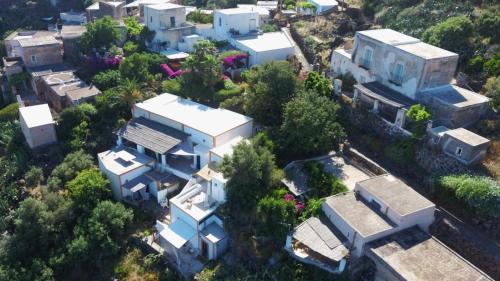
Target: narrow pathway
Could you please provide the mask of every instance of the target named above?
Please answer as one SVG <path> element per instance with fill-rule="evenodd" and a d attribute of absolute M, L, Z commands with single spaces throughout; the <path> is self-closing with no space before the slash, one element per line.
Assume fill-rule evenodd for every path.
<path fill-rule="evenodd" d="M 293 41 L 295 52 L 294 50 L 295 55 L 299 61 L 302 65 L 303 66 L 303 70 L 308 72 L 312 71 L 311 65 L 309 63 L 303 54 L 302 51 L 291 35 L 290 31 L 288 27 L 284 27 L 283 26 L 282 31 L 286 33 L 289 38 Z"/>

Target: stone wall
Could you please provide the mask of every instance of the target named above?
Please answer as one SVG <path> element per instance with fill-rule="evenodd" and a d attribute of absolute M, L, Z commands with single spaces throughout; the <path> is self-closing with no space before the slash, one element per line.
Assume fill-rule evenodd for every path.
<path fill-rule="evenodd" d="M 418 147 L 415 157 L 418 164 L 428 172 L 436 175 L 457 174 L 469 173 L 473 173 L 473 171 L 459 161 L 443 153 L 441 149 L 428 146 L 424 144 L 424 147 Z"/>

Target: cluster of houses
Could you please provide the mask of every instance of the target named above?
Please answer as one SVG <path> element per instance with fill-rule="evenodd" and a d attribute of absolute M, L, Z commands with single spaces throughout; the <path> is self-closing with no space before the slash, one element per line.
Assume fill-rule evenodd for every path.
<path fill-rule="evenodd" d="M 216 215 L 216 208 L 225 201 L 225 178 L 218 168 L 224 156 L 231 155 L 235 145 L 252 137 L 255 129 L 252 118 L 224 109 L 215 109 L 172 94 L 165 93 L 132 106 L 132 118 L 116 132 L 116 147 L 98 154 L 99 167 L 109 180 L 115 199 L 139 206 L 149 204 L 161 208 L 168 208 L 168 214 L 157 220 L 155 240 L 162 250 L 181 268 L 200 256 L 209 260 L 219 258 L 230 245 L 222 220 Z M 16 31 L 4 39 L 8 57 L 3 58 L 5 76 L 9 79 L 21 73 L 28 73 L 31 92 L 19 94 L 21 127 L 29 147 L 34 148 L 56 143 L 55 124 L 50 111 L 58 112 L 69 106 L 92 101 L 101 91 L 82 81 L 65 61 L 79 56 L 77 40 L 85 30 L 85 24 L 108 15 L 122 24 L 124 16 L 133 15 L 156 34 L 148 48 L 167 56 L 189 55 L 198 39 L 225 40 L 232 46 L 248 54 L 248 67 L 270 61 L 287 59 L 295 54 L 295 42 L 283 31 L 263 33 L 260 26 L 268 22 L 278 5 L 277 1 L 260 1 L 255 5 L 240 5 L 236 8 L 213 11 L 213 24 L 188 23 L 186 16 L 193 8 L 172 3 L 168 0 L 106 1 L 101 0 L 88 7 L 85 12 L 61 13 L 64 26 L 53 31 Z M 292 230 L 287 238 L 285 249 L 296 259 L 334 273 L 343 273 L 348 263 L 363 257 L 368 258 L 376 265 L 378 280 L 492 280 L 488 276 L 428 234 L 428 228 L 434 221 L 435 205 L 392 175 L 386 174 L 357 182 L 354 190 L 326 198 L 322 206 L 324 216 L 310 218 Z M 453 84 L 453 78 L 458 62 L 458 55 L 389 29 L 357 31 L 352 49 L 335 49 L 331 59 L 332 71 L 337 75 L 351 73 L 357 81 L 352 97 L 353 102 L 383 116 L 395 126 L 404 127 L 406 110 L 413 104 L 423 104 L 433 112 L 433 122 L 428 129 L 432 142 L 447 154 L 468 165 L 479 162 L 486 153 L 490 141 L 464 128 L 480 119 L 488 109 L 488 98 Z M 311 0 L 319 14 L 339 5 L 334 1 Z M 335 79 L 335 88 L 339 90 L 341 81 Z"/>

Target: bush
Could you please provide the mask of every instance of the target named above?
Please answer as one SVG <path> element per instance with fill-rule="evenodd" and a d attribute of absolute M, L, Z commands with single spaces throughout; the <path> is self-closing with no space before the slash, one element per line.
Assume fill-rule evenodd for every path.
<path fill-rule="evenodd" d="M 264 24 L 261 26 L 261 30 L 265 33 L 270 32 L 275 32 L 279 30 L 278 26 L 274 24 Z"/>
<path fill-rule="evenodd" d="M 132 54 L 137 52 L 139 48 L 138 44 L 135 43 L 131 41 L 127 41 L 124 45 L 123 47 L 123 51 L 126 56 L 128 56 L 132 55 Z"/>
<path fill-rule="evenodd" d="M 43 176 L 43 171 L 41 168 L 37 167 L 32 167 L 26 172 L 25 177 L 26 185 L 29 187 L 36 187 L 39 183 L 43 181 L 44 177 Z"/>
<path fill-rule="evenodd" d="M 496 43 L 500 42 L 500 14 L 496 11 L 488 10 L 481 13 L 480 16 L 476 19 L 475 24 L 476 28 L 480 35 L 491 38 L 492 43 Z"/>
<path fill-rule="evenodd" d="M 496 77 L 490 77 L 487 81 L 483 89 L 484 93 L 490 100 L 490 104 L 492 108 L 496 110 L 500 110 L 500 76 Z"/>
<path fill-rule="evenodd" d="M 203 13 L 199 10 L 194 10 L 196 11 L 191 12 L 187 15 L 186 20 L 189 21 L 196 23 L 200 23 L 205 24 L 213 23 L 213 15 L 211 14 L 207 14 Z"/>
<path fill-rule="evenodd" d="M 500 53 L 496 53 L 493 57 L 484 63 L 484 72 L 488 77 L 495 76 L 500 76 Z"/>
<path fill-rule="evenodd" d="M 162 82 L 162 90 L 165 92 L 170 93 L 176 95 L 181 95 L 182 91 L 182 83 L 179 77 L 174 79 L 168 79 Z"/>
<path fill-rule="evenodd" d="M 424 135 L 426 130 L 427 124 L 432 118 L 432 114 L 427 111 L 425 107 L 419 104 L 414 104 L 416 105 L 412 105 L 406 113 L 406 117 L 410 120 L 410 128 L 413 133 L 413 137 L 420 137 Z"/>
<path fill-rule="evenodd" d="M 12 103 L 1 109 L 0 110 L 0 122 L 11 121 L 17 120 L 18 118 L 18 111 L 19 107 L 17 103 Z"/>
<path fill-rule="evenodd" d="M 96 87 L 102 91 L 103 91 L 116 87 L 120 84 L 121 79 L 121 75 L 119 71 L 117 70 L 108 70 L 98 73 L 93 77 L 92 82 Z"/>
<path fill-rule="evenodd" d="M 241 95 L 242 91 L 242 89 L 237 85 L 233 83 L 230 79 L 226 79 L 225 81 L 224 79 L 224 87 L 215 93 L 215 97 L 214 97 L 217 102 L 221 102 L 229 98 L 232 98 Z"/>
<path fill-rule="evenodd" d="M 485 60 L 481 55 L 476 55 L 470 59 L 467 65 L 467 72 L 470 74 L 476 75 L 480 75 L 482 73 Z"/>
<path fill-rule="evenodd" d="M 415 155 L 415 144 L 414 140 L 401 140 L 394 143 L 387 145 L 384 151 L 384 155 L 396 164 L 401 166 L 406 167 L 414 163 Z"/>
<path fill-rule="evenodd" d="M 337 178 L 333 175 L 325 172 L 323 166 L 320 162 L 316 161 L 310 161 L 304 164 L 304 169 L 307 174 L 307 185 L 309 189 L 308 193 L 308 197 L 313 198 L 321 198 L 340 193 L 348 191 L 347 187 Z"/>
<path fill-rule="evenodd" d="M 500 185 L 492 179 L 487 177 L 464 175 L 449 175 L 440 177 L 437 182 L 440 187 L 454 194 L 456 198 L 463 202 L 465 202 L 470 209 L 481 215 L 491 216 L 496 217 L 500 216 Z"/>

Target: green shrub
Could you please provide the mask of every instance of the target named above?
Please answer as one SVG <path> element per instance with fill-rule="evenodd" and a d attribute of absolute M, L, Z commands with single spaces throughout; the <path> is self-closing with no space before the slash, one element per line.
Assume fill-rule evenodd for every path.
<path fill-rule="evenodd" d="M 204 24 L 213 23 L 213 15 L 211 14 L 207 14 L 203 13 L 199 10 L 195 10 L 195 11 L 189 13 L 186 18 L 187 20 L 195 23 L 200 23 Z"/>
<path fill-rule="evenodd" d="M 176 95 L 180 95 L 182 92 L 182 84 L 179 78 L 175 78 L 177 79 L 168 79 L 162 82 L 162 88 L 164 92 L 170 93 Z"/>
<path fill-rule="evenodd" d="M 465 175 L 451 175 L 440 177 L 438 180 L 438 186 L 454 194 L 457 199 L 467 204 L 468 207 L 480 215 L 494 216 L 496 217 L 500 216 L 500 185 L 492 179 L 487 177 Z"/>
<path fill-rule="evenodd" d="M 320 198 L 344 192 L 348 191 L 347 187 L 337 178 L 333 175 L 324 171 L 323 165 L 317 161 L 309 161 L 304 164 L 304 169 L 307 174 L 307 185 L 309 189 L 308 194 L 311 198 Z"/>
<path fill-rule="evenodd" d="M 491 38 L 492 43 L 496 43 L 500 42 L 500 15 L 497 11 L 491 10 L 487 10 L 482 12 L 475 22 L 476 29 L 482 36 Z"/>
<path fill-rule="evenodd" d="M 116 87 L 120 84 L 121 80 L 121 76 L 120 71 L 116 70 L 108 70 L 97 73 L 92 79 L 92 82 L 96 87 L 102 91 L 103 91 Z"/>
<path fill-rule="evenodd" d="M 483 89 L 484 93 L 490 100 L 490 104 L 492 108 L 496 110 L 500 110 L 500 76 L 496 77 L 489 77 Z"/>
<path fill-rule="evenodd" d="M 424 135 L 426 130 L 427 124 L 432 118 L 432 114 L 427 111 L 425 107 L 419 104 L 414 104 L 416 105 L 412 105 L 406 113 L 406 117 L 409 119 L 409 123 L 410 129 L 413 133 L 413 136 L 418 138 Z"/>
<path fill-rule="evenodd" d="M 12 103 L 1 109 L 0 110 L 0 122 L 10 121 L 17 120 L 18 116 L 18 111 L 19 107 L 17 103 Z"/>
<path fill-rule="evenodd" d="M 41 168 L 37 167 L 32 167 L 26 172 L 25 177 L 26 185 L 29 187 L 36 187 L 39 183 L 43 181 L 44 177 L 43 176 L 43 171 Z"/>
<path fill-rule="evenodd" d="M 131 41 L 127 41 L 124 45 L 123 47 L 123 51 L 126 56 L 130 56 L 132 54 L 137 52 L 139 48 L 138 44 L 135 43 Z"/>
<path fill-rule="evenodd" d="M 470 59 L 467 65 L 467 72 L 474 75 L 479 75 L 483 71 L 483 67 L 485 62 L 484 56 L 483 58 L 481 55 L 476 55 Z"/>
<path fill-rule="evenodd" d="M 30 77 L 29 73 L 25 72 L 20 73 L 14 74 L 9 78 L 8 83 L 9 87 L 16 87 L 21 85 L 24 83 L 29 81 Z"/>
<path fill-rule="evenodd" d="M 484 63 L 484 70 L 485 74 L 489 77 L 494 76 L 500 76 L 500 52 L 498 53 L 497 53 L 490 59 Z"/>
<path fill-rule="evenodd" d="M 274 24 L 264 24 L 261 26 L 261 30 L 265 33 L 271 32 L 275 32 L 279 30 L 278 26 Z"/>
<path fill-rule="evenodd" d="M 237 85 L 233 83 L 230 79 L 226 79 L 225 81 L 224 79 L 224 87 L 216 92 L 214 97 L 217 102 L 221 102 L 229 98 L 232 98 L 238 96 L 242 93 L 242 89 Z"/>
<path fill-rule="evenodd" d="M 407 140 L 401 140 L 391 144 L 387 145 L 384 151 L 384 155 L 391 160 L 396 164 L 401 166 L 406 167 L 414 163 L 415 155 L 415 142 L 411 138 Z"/>

